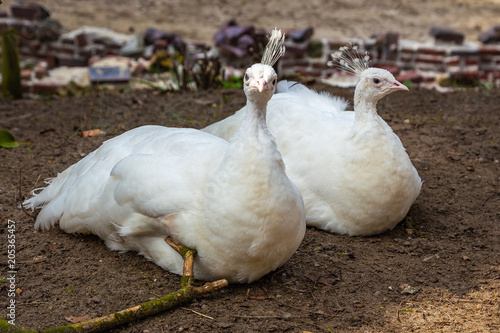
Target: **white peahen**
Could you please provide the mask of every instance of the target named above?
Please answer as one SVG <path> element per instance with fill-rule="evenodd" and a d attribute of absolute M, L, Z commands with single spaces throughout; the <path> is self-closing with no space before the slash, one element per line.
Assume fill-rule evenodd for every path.
<path fill-rule="evenodd" d="M 410 160 L 400 140 L 390 127 L 377 113 L 376 102 L 391 92 L 408 89 L 386 70 L 368 67 L 353 48 L 344 47 L 334 55 L 338 65 L 345 70 L 357 74 L 359 78 L 354 97 L 354 112 L 345 110 L 347 103 L 341 99 L 324 94 L 319 94 L 299 84 L 283 81 L 278 84 L 278 92 L 272 98 L 268 105 L 267 123 L 271 132 L 275 137 L 287 168 L 287 174 L 300 190 L 305 202 L 307 225 L 317 227 L 331 232 L 352 235 L 373 235 L 392 229 L 403 219 L 418 196 L 421 188 L 421 180 Z M 234 115 L 203 129 L 207 132 L 229 140 L 243 119 L 243 111 L 239 110 Z"/>
<path fill-rule="evenodd" d="M 230 143 L 207 133 L 196 130 L 150 126 L 139 127 L 107 141 L 102 146 L 48 182 L 49 186 L 23 203 L 26 208 L 42 207 L 35 224 L 36 229 L 47 230 L 59 223 L 60 228 L 69 233 L 93 233 L 102 238 L 110 249 L 120 251 L 135 250 L 171 273 L 182 274 L 183 258 L 163 240 L 170 236 L 174 241 L 197 251 L 194 266 L 194 274 L 197 279 L 210 280 L 225 278 L 230 282 L 251 282 L 284 264 L 298 248 L 305 234 L 305 215 L 302 197 L 285 173 L 285 165 L 265 122 L 267 103 L 275 91 L 277 76 L 271 65 L 284 53 L 283 38 L 280 31 L 273 30 L 261 64 L 255 64 L 246 70 L 244 84 L 247 101 L 241 126 Z"/>

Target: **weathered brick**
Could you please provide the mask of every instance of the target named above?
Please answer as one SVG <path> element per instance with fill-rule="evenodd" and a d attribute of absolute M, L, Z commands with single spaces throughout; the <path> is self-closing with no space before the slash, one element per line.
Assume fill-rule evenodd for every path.
<path fill-rule="evenodd" d="M 84 47 L 88 45 L 88 41 L 87 36 L 85 33 L 81 33 L 76 36 L 75 37 L 76 45 L 77 43 L 78 47 Z"/>
<path fill-rule="evenodd" d="M 498 46 L 483 46 L 479 48 L 479 53 L 481 56 L 486 55 L 492 55 L 496 56 L 500 55 L 500 47 Z"/>
<path fill-rule="evenodd" d="M 13 17 L 18 18 L 32 20 L 44 20 L 50 16 L 49 12 L 43 7 L 39 5 L 35 4 L 15 3 L 10 6 L 11 13 Z"/>
<path fill-rule="evenodd" d="M 417 49 L 417 53 L 425 55 L 427 55 L 442 56 L 446 54 L 446 51 L 442 49 L 432 48 L 426 47 L 422 47 Z"/>
<path fill-rule="evenodd" d="M 88 63 L 88 59 L 84 57 L 76 57 L 64 55 L 60 54 L 62 55 L 57 55 L 57 60 L 58 66 L 79 67 L 86 67 Z"/>
<path fill-rule="evenodd" d="M 28 46 L 29 46 L 31 50 L 35 51 L 39 51 L 40 50 L 42 45 L 40 41 L 38 40 L 31 40 L 33 41 L 29 41 Z"/>
<path fill-rule="evenodd" d="M 294 71 L 298 74 L 307 77 L 312 77 L 317 78 L 321 77 L 322 73 L 321 71 L 315 70 L 311 70 L 300 68 L 299 68 Z"/>
<path fill-rule="evenodd" d="M 105 48 L 103 45 L 91 44 L 90 44 L 78 50 L 78 54 L 83 57 L 89 58 L 95 55 L 97 55 L 101 56 L 105 55 Z"/>
<path fill-rule="evenodd" d="M 348 44 L 348 41 L 344 40 L 329 40 L 328 42 L 330 50 L 332 50 L 332 52 L 334 52 L 338 50 L 342 47 Z"/>
<path fill-rule="evenodd" d="M 280 63 L 282 68 L 288 68 L 301 67 L 305 67 L 309 66 L 310 62 L 309 60 L 301 59 L 293 59 L 291 60 L 281 60 Z"/>
<path fill-rule="evenodd" d="M 46 82 L 40 81 L 42 82 L 33 82 L 31 92 L 37 94 L 45 94 L 49 95 L 52 94 L 56 94 L 60 89 L 65 87 L 65 85 L 60 84 L 52 82 Z"/>
<path fill-rule="evenodd" d="M 415 71 L 410 71 L 397 75 L 395 79 L 402 83 L 409 80 L 410 81 L 417 84 L 423 82 L 423 76 L 419 73 Z"/>
<path fill-rule="evenodd" d="M 74 45 L 75 43 L 74 39 L 72 38 L 66 37 L 64 37 L 60 39 L 60 42 L 63 44 L 70 45 Z"/>
<path fill-rule="evenodd" d="M 33 70 L 37 79 L 41 79 L 47 75 L 48 67 L 48 62 L 44 61 L 39 61 Z"/>
<path fill-rule="evenodd" d="M 456 50 L 452 50 L 450 53 L 451 56 L 478 56 L 479 54 L 479 49 L 454 49 Z"/>
<path fill-rule="evenodd" d="M 456 66 L 460 65 L 460 59 L 462 59 L 458 56 L 449 56 L 444 58 L 444 63 L 445 61 L 446 66 Z"/>
<path fill-rule="evenodd" d="M 301 45 L 287 44 L 286 47 L 286 52 L 290 55 L 292 55 L 296 57 L 298 56 L 303 57 L 307 54 L 307 44 Z"/>
<path fill-rule="evenodd" d="M 477 57 L 465 57 L 464 59 L 464 63 L 466 66 L 475 65 L 479 63 L 479 58 Z"/>
<path fill-rule="evenodd" d="M 430 30 L 429 34 L 434 37 L 436 42 L 454 43 L 455 44 L 459 45 L 463 44 L 463 43 L 465 36 L 463 33 L 450 29 L 441 28 L 437 27 L 434 27 Z"/>
<path fill-rule="evenodd" d="M 326 70 L 331 69 L 331 68 L 327 63 L 323 62 L 312 62 L 312 67 L 313 69 L 317 69 Z"/>
<path fill-rule="evenodd" d="M 420 55 L 418 55 L 415 60 L 416 63 L 422 63 L 429 64 L 442 65 L 443 63 L 443 57 L 441 56 Z"/>
<path fill-rule="evenodd" d="M 22 70 L 21 71 L 21 79 L 25 79 L 26 80 L 30 79 L 31 75 L 31 70 L 29 69 L 24 69 Z"/>
<path fill-rule="evenodd" d="M 374 67 L 384 69 L 388 71 L 392 74 L 395 75 L 400 74 L 398 73 L 402 70 L 397 66 L 395 66 L 383 63 L 376 63 L 371 67 Z"/>

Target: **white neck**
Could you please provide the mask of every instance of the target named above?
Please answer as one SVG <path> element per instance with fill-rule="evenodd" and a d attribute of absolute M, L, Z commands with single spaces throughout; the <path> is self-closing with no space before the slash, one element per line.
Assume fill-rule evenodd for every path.
<path fill-rule="evenodd" d="M 364 94 L 359 91 L 357 86 L 354 96 L 354 101 L 355 121 L 356 123 L 363 122 L 379 117 L 377 113 L 376 105 L 379 99 L 370 98 Z"/>

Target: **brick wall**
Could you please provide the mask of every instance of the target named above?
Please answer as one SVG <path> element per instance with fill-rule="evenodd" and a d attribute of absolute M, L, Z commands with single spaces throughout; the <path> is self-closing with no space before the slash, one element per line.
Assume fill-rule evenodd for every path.
<path fill-rule="evenodd" d="M 384 68 L 390 71 L 400 80 L 408 80 L 419 83 L 425 80 L 433 80 L 442 75 L 449 75 L 451 79 L 478 81 L 485 81 L 500 84 L 500 45 L 483 45 L 479 43 L 464 42 L 460 45 L 438 41 L 426 43 L 419 43 L 406 40 L 399 40 L 397 34 L 387 32 L 385 36 L 368 40 L 354 39 L 330 40 L 326 39 L 310 40 L 298 44 L 288 39 L 286 44 L 287 52 L 280 62 L 279 67 L 280 74 L 299 74 L 315 78 L 327 78 L 339 72 L 337 69 L 329 67 L 326 63 L 331 60 L 330 55 L 349 42 L 358 45 L 360 54 L 369 51 L 371 58 L 370 66 Z M 321 48 L 318 56 L 318 44 Z"/>
<path fill-rule="evenodd" d="M 340 40 L 318 39 L 311 39 L 313 32 L 312 28 L 300 31 L 288 31 L 286 45 L 287 51 L 279 63 L 279 74 L 298 74 L 308 77 L 326 79 L 333 75 L 340 75 L 338 70 L 327 65 L 332 53 L 349 42 L 357 44 L 360 52 L 368 51 L 372 59 L 370 64 L 375 67 L 385 68 L 391 72 L 401 81 L 409 80 L 418 83 L 426 81 L 433 81 L 438 77 L 445 75 L 453 79 L 475 82 L 484 81 L 500 84 L 500 45 L 487 45 L 465 41 L 459 32 L 440 29 L 430 29 L 434 40 L 425 44 L 400 39 L 398 34 L 391 32 L 376 35 L 371 39 L 344 39 Z M 21 58 L 32 58 L 44 61 L 49 69 L 60 66 L 88 66 L 91 59 L 96 56 L 119 55 L 123 47 L 132 36 L 109 32 L 110 37 L 92 33 L 92 28 L 68 32 L 56 21 L 50 19 L 50 14 L 42 7 L 35 4 L 26 4 L 16 3 L 11 6 L 9 12 L 0 12 L 0 32 L 7 27 L 14 27 L 19 33 Z M 181 37 L 152 29 L 145 32 L 142 42 L 149 36 L 154 39 L 150 43 L 154 50 L 143 47 L 135 56 L 150 57 L 155 50 L 169 43 L 181 49 L 186 47 Z M 207 46 L 190 42 L 188 49 L 203 49 Z M 241 63 L 241 59 L 235 59 L 234 64 L 228 63 L 227 65 L 237 67 Z"/>

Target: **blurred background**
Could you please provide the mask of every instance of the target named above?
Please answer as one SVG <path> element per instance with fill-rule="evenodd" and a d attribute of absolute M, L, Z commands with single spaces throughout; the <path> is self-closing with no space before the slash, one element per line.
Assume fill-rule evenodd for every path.
<path fill-rule="evenodd" d="M 351 0 L 332 1 L 324 0 L 292 1 L 246 0 L 238 1 L 216 0 L 170 0 L 166 1 L 152 0 L 137 1 L 133 0 L 112 1 L 90 0 L 83 1 L 63 0 L 53 0 L 43 1 L 35 0 L 30 2 L 41 4 L 49 10 L 52 18 L 60 21 L 63 26 L 70 30 L 76 29 L 86 25 L 109 28 L 122 33 L 141 32 L 150 26 L 179 34 L 184 38 L 210 43 L 214 34 L 224 21 L 234 18 L 242 25 L 251 24 L 261 28 L 270 29 L 276 26 L 282 29 L 303 29 L 307 27 L 314 27 L 314 38 L 351 38 L 355 37 L 366 38 L 377 32 L 384 33 L 388 31 L 398 32 L 401 38 L 424 42 L 429 39 L 428 31 L 434 26 L 458 30 L 466 35 L 466 38 L 475 41 L 481 32 L 500 22 L 500 0 L 447 0 L 437 1 L 415 0 L 395 0 L 383 1 Z M 1 7 L 6 11 L 15 0 L 3 0 Z"/>

